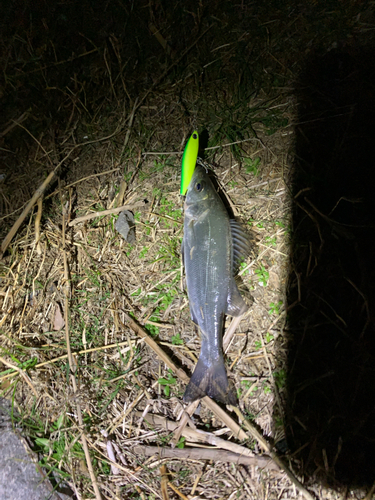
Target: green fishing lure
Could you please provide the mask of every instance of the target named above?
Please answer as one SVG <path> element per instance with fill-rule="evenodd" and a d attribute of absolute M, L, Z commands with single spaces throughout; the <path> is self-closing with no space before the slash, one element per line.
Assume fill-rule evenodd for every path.
<path fill-rule="evenodd" d="M 185 196 L 192 177 L 194 172 L 195 166 L 197 161 L 199 145 L 199 136 L 197 131 L 194 131 L 187 143 L 183 154 L 182 161 L 181 184 L 180 195 Z"/>

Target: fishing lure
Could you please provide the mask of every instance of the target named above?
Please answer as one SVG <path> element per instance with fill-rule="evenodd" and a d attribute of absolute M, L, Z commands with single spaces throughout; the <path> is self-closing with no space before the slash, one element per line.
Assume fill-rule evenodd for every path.
<path fill-rule="evenodd" d="M 183 153 L 182 162 L 181 180 L 181 184 L 180 195 L 185 196 L 192 177 L 194 172 L 195 166 L 197 161 L 199 145 L 199 136 L 197 131 L 194 131 L 187 143 Z"/>

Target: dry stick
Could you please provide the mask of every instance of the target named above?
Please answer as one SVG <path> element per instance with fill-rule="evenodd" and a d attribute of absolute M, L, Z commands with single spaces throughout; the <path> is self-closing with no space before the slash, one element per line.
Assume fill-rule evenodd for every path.
<path fill-rule="evenodd" d="M 120 156 L 121 159 L 123 155 L 126 147 L 129 140 L 131 130 L 134 118 L 135 113 L 138 107 L 137 105 L 138 101 L 138 97 L 137 97 L 134 104 L 133 109 L 129 118 L 128 130 L 127 131 L 124 142 L 121 155 Z"/>
<path fill-rule="evenodd" d="M 273 451 L 272 446 L 268 442 L 265 437 L 261 435 L 259 431 L 243 416 L 240 410 L 236 407 L 232 407 L 233 409 L 249 432 L 261 445 L 266 452 L 270 455 L 273 460 L 286 474 L 290 480 L 296 487 L 303 496 L 308 500 L 315 500 L 314 496 L 309 492 L 307 490 L 295 476 L 293 473 L 280 457 Z"/>
<path fill-rule="evenodd" d="M 179 424 L 176 427 L 173 438 L 172 437 L 171 443 L 172 447 L 175 447 L 178 443 L 180 438 L 184 431 L 187 424 L 187 423 L 192 420 L 190 418 L 197 408 L 199 404 L 199 400 L 196 400 L 189 405 L 183 413 L 182 417 Z"/>
<path fill-rule="evenodd" d="M 142 202 L 138 202 L 131 205 L 124 205 L 117 208 L 113 208 L 106 210 L 95 212 L 75 219 L 69 223 L 69 226 L 73 226 L 79 223 L 96 218 L 101 216 L 120 213 L 125 210 L 131 210 L 137 208 L 141 208 L 146 206 L 146 204 L 143 200 Z"/>
<path fill-rule="evenodd" d="M 142 327 L 135 322 L 125 311 L 122 311 L 127 319 L 128 323 L 132 330 L 142 338 L 145 339 L 146 342 L 162 360 L 183 382 L 188 383 L 190 379 L 186 373 L 181 369 L 177 367 L 171 359 L 145 331 Z M 231 429 L 237 439 L 242 440 L 248 439 L 248 436 L 234 420 L 212 400 L 207 395 L 201 400 L 217 417 L 223 421 L 225 425 Z"/>
<path fill-rule="evenodd" d="M 42 184 L 36 191 L 31 199 L 28 203 L 23 211 L 3 241 L 1 247 L 1 254 L 4 254 L 11 241 L 26 217 L 38 199 L 44 192 L 48 186 L 55 176 L 58 169 L 62 162 L 61 162 L 48 176 Z"/>
<path fill-rule="evenodd" d="M 189 500 L 189 498 L 182 493 L 177 487 L 175 487 L 172 483 L 168 482 L 168 485 L 178 496 L 184 500 Z"/>
<path fill-rule="evenodd" d="M 183 429 L 182 434 L 189 442 L 193 443 L 207 444 L 234 453 L 239 456 L 245 456 L 254 458 L 254 464 L 260 467 L 264 467 L 266 463 L 268 469 L 279 470 L 279 468 L 270 458 L 265 455 L 259 456 L 255 455 L 250 449 L 238 444 L 221 438 L 211 433 L 188 427 Z M 170 431 L 175 430 L 179 427 L 179 423 L 166 419 L 168 418 L 157 415 L 148 413 L 144 418 L 149 424 Z M 142 412 L 138 411 L 134 414 L 138 417 L 142 417 Z"/>
<path fill-rule="evenodd" d="M 0 132 L 0 138 L 3 137 L 15 127 L 17 126 L 25 120 L 29 115 L 29 111 L 25 111 L 17 120 L 12 120 L 12 123 L 2 132 Z"/>
<path fill-rule="evenodd" d="M 37 215 L 35 221 L 35 241 L 36 249 L 39 256 L 42 252 L 40 244 L 40 224 L 43 208 L 43 200 L 42 196 L 37 200 L 38 210 Z"/>
<path fill-rule="evenodd" d="M 69 302 L 69 293 L 70 289 L 68 267 L 65 243 L 65 230 L 66 224 L 64 207 L 63 209 L 62 234 L 62 245 L 64 265 L 64 277 L 65 281 L 64 288 L 64 306 L 66 343 L 67 347 L 68 359 L 71 374 L 71 378 L 74 394 L 77 394 L 78 390 L 75 375 L 77 366 L 73 358 L 70 343 L 69 318 L 68 310 Z M 95 494 L 96 500 L 103 500 L 97 483 L 92 464 L 86 437 L 82 430 L 81 437 L 82 445 L 84 450 L 87 466 L 93 486 Z M 80 429 L 84 429 L 84 426 L 82 414 L 79 398 L 75 397 L 78 421 Z M 63 208 L 62 199 L 61 204 Z"/>
<path fill-rule="evenodd" d="M 372 486 L 364 499 L 365 500 L 371 500 L 373 494 L 375 490 L 375 481 Z"/>
<path fill-rule="evenodd" d="M 161 479 L 161 491 L 163 500 L 169 500 L 168 489 L 167 491 L 168 477 L 168 473 L 167 469 L 165 465 L 163 465 L 160 467 Z"/>
<path fill-rule="evenodd" d="M 242 315 L 238 317 L 234 317 L 232 321 L 223 338 L 223 349 L 225 353 L 226 353 L 229 347 L 231 341 L 238 326 L 243 318 L 243 315 Z"/>
<path fill-rule="evenodd" d="M 225 462 L 251 466 L 259 466 L 265 469 L 280 470 L 272 462 L 269 458 L 261 457 L 250 457 L 245 455 L 241 455 L 228 451 L 220 449 L 200 448 L 193 448 L 187 447 L 182 449 L 176 448 L 162 448 L 155 446 L 138 445 L 132 450 L 138 456 L 150 457 L 151 456 L 158 456 L 162 459 L 163 458 L 190 459 L 195 460 L 209 460 Z"/>

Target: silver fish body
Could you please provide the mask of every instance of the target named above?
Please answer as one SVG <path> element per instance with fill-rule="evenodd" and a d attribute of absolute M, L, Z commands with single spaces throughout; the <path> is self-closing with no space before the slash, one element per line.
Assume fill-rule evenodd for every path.
<path fill-rule="evenodd" d="M 236 394 L 229 384 L 225 367 L 222 348 L 222 339 L 225 315 L 238 316 L 244 313 L 248 307 L 241 297 L 234 280 L 234 272 L 239 259 L 249 253 L 249 240 L 239 223 L 231 219 L 205 168 L 197 164 L 187 192 L 185 208 L 183 245 L 182 246 L 191 316 L 193 321 L 201 328 L 201 350 L 198 362 L 184 395 L 184 400 L 189 403 L 206 395 L 225 404 L 236 404 Z"/>

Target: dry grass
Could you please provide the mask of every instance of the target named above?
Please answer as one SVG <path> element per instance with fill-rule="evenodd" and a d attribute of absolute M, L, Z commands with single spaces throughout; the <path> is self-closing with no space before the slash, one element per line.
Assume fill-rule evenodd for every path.
<path fill-rule="evenodd" d="M 58 179 L 38 207 L 33 205 L 0 263 L 1 395 L 11 398 L 20 415 L 19 422 L 43 454 L 42 464 L 49 471 L 57 469 L 79 498 L 109 498 L 270 499 L 312 498 L 339 499 L 341 495 L 304 476 L 299 462 L 291 455 L 280 469 L 279 457 L 286 451 L 284 414 L 287 385 L 286 291 L 291 271 L 290 263 L 292 167 L 296 102 L 291 94 L 292 66 L 304 56 L 296 42 L 305 23 L 305 11 L 289 21 L 290 12 L 276 10 L 273 20 L 260 8 L 254 13 L 259 36 L 252 44 L 246 27 L 247 7 L 242 5 L 233 32 L 227 29 L 225 9 L 220 25 L 196 9 L 192 36 L 184 23 L 185 59 L 176 56 L 166 40 L 169 19 L 154 6 L 148 54 L 159 54 L 141 62 L 138 76 L 130 70 L 126 79 L 125 42 L 111 34 L 110 47 L 81 50 L 81 60 L 89 60 L 90 78 L 84 83 L 76 76 L 62 92 L 59 110 L 65 115 L 64 125 L 45 126 L 47 113 L 30 125 L 31 114 L 18 113 L 3 129 L 3 138 L 21 129 L 29 139 L 15 151 L 14 169 L 1 186 L 2 230 L 3 239 L 46 176 L 58 165 Z M 226 348 L 226 365 L 238 391 L 239 409 L 221 408 L 206 399 L 197 407 L 186 408 L 181 399 L 188 374 L 192 372 L 200 350 L 199 334 L 191 321 L 180 258 L 183 222 L 179 192 L 181 153 L 188 134 L 193 128 L 208 129 L 209 140 L 205 153 L 236 215 L 244 221 L 254 235 L 254 254 L 241 268 L 238 286 L 252 307 L 239 323 Z M 115 230 L 116 206 L 135 206 L 136 243 L 130 247 Z M 365 498 L 365 492 L 345 491 L 345 498 Z M 269 40 L 268 23 L 279 27 L 278 35 Z M 51 64 L 53 73 L 66 63 L 66 59 Z M 17 136 L 0 146 L 14 147 Z M 292 478 L 292 470 L 308 491 Z M 254 61 L 254 75 L 249 70 L 249 61 Z M 45 69 L 40 62 L 34 74 Z M 29 36 L 28 50 L 35 53 Z M 150 67 L 157 73 L 150 81 Z"/>

